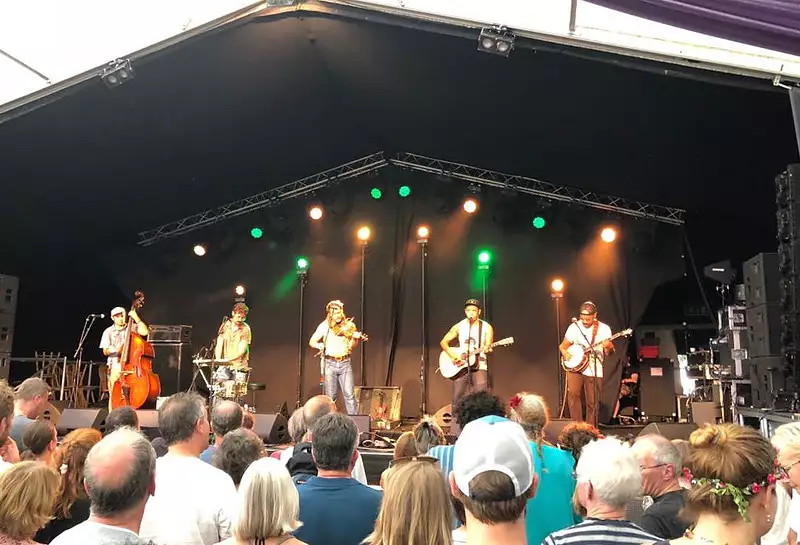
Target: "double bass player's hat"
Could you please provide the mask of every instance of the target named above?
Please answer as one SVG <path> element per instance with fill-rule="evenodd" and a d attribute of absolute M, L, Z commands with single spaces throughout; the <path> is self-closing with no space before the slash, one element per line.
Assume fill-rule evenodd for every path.
<path fill-rule="evenodd" d="M 580 305 L 580 313 L 585 314 L 597 314 L 597 307 L 592 301 L 587 301 Z"/>
<path fill-rule="evenodd" d="M 110 315 L 112 318 L 117 315 L 124 314 L 126 310 L 122 307 L 115 307 L 111 310 Z"/>
<path fill-rule="evenodd" d="M 338 300 L 334 300 L 329 302 L 326 306 L 326 312 L 330 312 L 331 309 L 337 307 L 343 310 L 343 305 L 342 301 Z"/>

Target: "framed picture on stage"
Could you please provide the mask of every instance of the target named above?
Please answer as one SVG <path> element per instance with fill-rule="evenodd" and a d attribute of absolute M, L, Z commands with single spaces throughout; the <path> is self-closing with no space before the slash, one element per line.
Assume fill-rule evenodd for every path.
<path fill-rule="evenodd" d="M 402 391 L 402 387 L 364 387 L 356 386 L 354 389 L 355 396 L 358 404 L 357 410 L 358 414 L 369 414 L 371 418 L 373 426 L 378 429 L 389 429 L 400 424 L 401 419 L 400 415 L 401 411 Z"/>

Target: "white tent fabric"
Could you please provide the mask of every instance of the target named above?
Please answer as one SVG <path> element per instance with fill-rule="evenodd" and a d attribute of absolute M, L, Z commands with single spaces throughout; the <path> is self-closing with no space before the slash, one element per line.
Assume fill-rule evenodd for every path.
<path fill-rule="evenodd" d="M 117 0 L 0 0 L 0 115 L 57 87 L 79 82 L 80 76 L 95 77 L 101 68 L 116 59 L 123 59 L 165 41 L 182 39 L 215 26 L 274 5 L 286 5 L 290 1 L 214 0 L 141 0 L 137 2 Z M 800 80 L 800 58 L 679 29 L 617 12 L 577 0 L 574 32 L 570 30 L 571 0 L 392 0 L 331 1 L 388 11 L 424 19 L 446 19 L 453 22 L 475 26 L 503 25 L 516 32 L 541 39 L 646 58 L 704 67 L 710 69 L 770 79 L 777 75 L 787 80 Z"/>

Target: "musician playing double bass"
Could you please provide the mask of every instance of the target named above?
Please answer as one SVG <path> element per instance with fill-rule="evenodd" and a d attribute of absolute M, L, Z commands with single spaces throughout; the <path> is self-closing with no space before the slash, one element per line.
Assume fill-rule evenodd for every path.
<path fill-rule="evenodd" d="M 114 409 L 111 407 L 112 399 L 111 393 L 114 385 L 121 375 L 122 369 L 120 357 L 126 338 L 128 316 L 124 307 L 116 307 L 111 310 L 111 317 L 113 324 L 104 331 L 101 338 L 100 347 L 107 358 L 108 373 L 107 371 L 109 398 L 109 410 Z M 135 324 L 135 330 L 140 336 L 145 337 L 149 334 L 149 329 L 134 309 L 129 313 Z"/>
<path fill-rule="evenodd" d="M 590 422 L 593 426 L 598 426 L 599 397 L 602 390 L 603 370 L 603 363 L 606 357 L 614 352 L 614 346 L 610 339 L 612 335 L 611 329 L 608 325 L 597 320 L 597 307 L 591 300 L 580 305 L 580 319 L 572 323 L 567 329 L 563 340 L 559 347 L 562 354 L 565 358 L 569 358 L 568 349 L 575 344 L 585 349 L 598 343 L 603 343 L 589 353 L 589 364 L 581 373 L 575 372 L 567 372 L 567 392 L 566 397 L 570 415 L 573 420 Z M 583 417 L 581 390 L 586 400 L 586 417 L 584 421 Z"/>

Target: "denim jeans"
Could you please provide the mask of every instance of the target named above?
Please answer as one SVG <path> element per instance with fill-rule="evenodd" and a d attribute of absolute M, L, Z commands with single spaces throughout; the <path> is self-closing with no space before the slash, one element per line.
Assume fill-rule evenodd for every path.
<path fill-rule="evenodd" d="M 339 387 L 343 393 L 347 412 L 350 415 L 356 414 L 357 406 L 354 391 L 354 379 L 350 358 L 340 361 L 336 361 L 325 357 L 325 393 L 336 402 Z"/>

